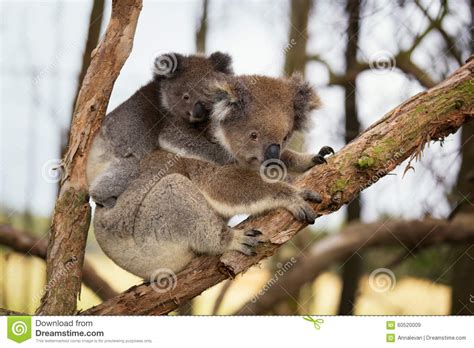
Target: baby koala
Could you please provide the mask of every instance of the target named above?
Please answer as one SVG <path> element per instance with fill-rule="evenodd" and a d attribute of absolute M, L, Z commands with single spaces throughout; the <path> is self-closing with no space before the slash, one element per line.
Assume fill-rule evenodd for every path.
<path fill-rule="evenodd" d="M 203 102 L 205 86 L 211 81 L 218 81 L 226 75 L 232 74 L 231 56 L 220 52 L 216 52 L 207 57 L 196 55 L 185 56 L 175 53 L 166 54 L 156 58 L 154 65 L 154 75 L 152 81 L 142 87 L 127 100 L 107 115 L 100 131 L 95 138 L 88 158 L 86 174 L 89 185 L 89 194 L 98 205 L 111 208 L 115 203 L 117 198 L 137 175 L 140 160 L 159 147 L 171 150 L 179 149 L 179 152 L 191 157 L 196 156 L 205 160 L 210 160 L 220 164 L 230 163 L 234 160 L 217 144 L 209 141 L 206 137 L 206 127 L 210 111 Z"/>

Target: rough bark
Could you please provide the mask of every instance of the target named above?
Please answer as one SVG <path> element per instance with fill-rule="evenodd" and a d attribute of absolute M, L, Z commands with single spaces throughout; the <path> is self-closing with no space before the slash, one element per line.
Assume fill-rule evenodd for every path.
<path fill-rule="evenodd" d="M 296 180 L 295 184 L 300 187 L 311 188 L 321 193 L 324 202 L 314 207 L 322 214 L 328 214 L 355 199 L 362 190 L 376 182 L 408 158 L 414 159 L 420 156 L 425 145 L 433 140 L 439 140 L 457 130 L 463 124 L 474 118 L 474 58 L 441 83 L 429 90 L 418 94 L 388 113 L 330 159 L 327 165 L 316 166 Z M 178 276 L 175 288 L 168 293 L 156 293 L 148 283 L 135 286 L 114 298 L 87 310 L 82 314 L 106 314 L 110 315 L 127 314 L 164 314 L 176 309 L 179 305 L 198 295 L 208 288 L 226 279 L 244 271 L 264 258 L 274 254 L 279 247 L 307 225 L 296 220 L 285 210 L 276 210 L 260 217 L 244 221 L 237 227 L 246 229 L 254 228 L 262 231 L 269 241 L 261 246 L 254 257 L 249 257 L 237 252 L 229 252 L 219 257 L 203 256 L 194 258 L 191 262 Z"/>
<path fill-rule="evenodd" d="M 113 85 L 132 48 L 134 35 L 138 18 L 142 5 L 142 0 L 118 0 L 113 2 L 111 18 L 103 38 L 93 53 L 91 63 L 84 78 L 82 87 L 79 93 L 73 116 L 68 148 L 62 163 L 63 176 L 57 201 L 55 206 L 49 240 L 47 260 L 47 282 L 46 290 L 37 313 L 51 315 L 66 315 L 75 313 L 80 290 L 85 247 L 90 220 L 90 207 L 85 172 L 85 166 L 88 152 L 94 136 L 99 129 L 106 111 Z"/>
<path fill-rule="evenodd" d="M 101 30 L 104 8 L 105 0 L 94 0 L 93 2 L 91 11 L 89 19 L 87 37 L 82 59 L 81 69 L 79 73 L 74 101 L 77 101 L 81 86 L 91 61 L 91 55 L 94 49 L 98 43 Z"/>
<path fill-rule="evenodd" d="M 253 302 L 249 301 L 235 314 L 242 315 L 264 314 L 271 310 L 276 304 L 289 296 L 294 296 L 303 285 L 314 280 L 318 275 L 336 262 L 341 261 L 356 252 L 379 246 L 399 245 L 403 243 L 408 248 L 421 248 L 443 243 L 465 243 L 474 240 L 474 215 L 464 215 L 455 221 L 449 222 L 445 220 L 429 219 L 421 221 L 401 221 L 393 220 L 389 222 L 365 224 L 359 223 L 350 224 L 342 232 L 330 236 L 317 243 L 308 254 L 298 258 L 291 269 L 279 278 L 277 282 L 272 285 L 265 294 Z"/>
<path fill-rule="evenodd" d="M 47 240 L 43 238 L 39 238 L 23 231 L 18 230 L 9 225 L 0 224 L 0 244 L 7 246 L 17 252 L 46 259 L 47 249 Z M 111 288 L 109 284 L 101 277 L 96 272 L 93 266 L 85 259 L 83 269 L 83 283 L 93 291 L 100 299 L 104 301 L 117 295 L 117 292 Z"/>

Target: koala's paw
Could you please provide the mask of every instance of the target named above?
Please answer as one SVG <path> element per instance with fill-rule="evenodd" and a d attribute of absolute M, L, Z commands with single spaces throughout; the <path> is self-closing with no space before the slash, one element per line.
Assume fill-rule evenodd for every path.
<path fill-rule="evenodd" d="M 332 154 L 335 154 L 334 150 L 332 148 L 328 146 L 325 146 L 321 148 L 317 155 L 314 156 L 312 160 L 313 160 L 313 163 L 317 165 L 319 164 L 323 164 L 327 163 L 325 157 Z"/>
<path fill-rule="evenodd" d="M 264 242 L 263 234 L 259 231 L 254 229 L 248 230 L 240 230 L 234 229 L 234 236 L 230 246 L 230 250 L 236 250 L 248 256 L 252 256 L 256 255 L 256 247 Z"/>
<path fill-rule="evenodd" d="M 319 215 L 314 211 L 310 204 L 303 200 L 302 202 L 293 204 L 288 207 L 288 209 L 295 218 L 299 221 L 305 222 L 309 224 L 314 224 L 315 220 Z"/>
<path fill-rule="evenodd" d="M 300 196 L 306 201 L 308 201 L 316 203 L 321 203 L 322 201 L 322 199 L 320 195 L 312 190 L 305 189 L 301 191 Z"/>

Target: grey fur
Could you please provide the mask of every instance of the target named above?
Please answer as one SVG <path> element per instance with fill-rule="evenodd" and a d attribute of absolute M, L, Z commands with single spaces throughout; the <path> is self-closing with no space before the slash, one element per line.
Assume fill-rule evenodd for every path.
<path fill-rule="evenodd" d="M 216 51 L 210 58 L 198 56 L 187 57 L 177 54 L 170 54 L 158 57 L 157 61 L 162 60 L 175 65 L 166 70 L 166 75 L 156 73 L 153 80 L 141 88 L 127 100 L 106 116 L 103 126 L 94 140 L 87 164 L 87 176 L 90 196 L 99 204 L 109 207 L 113 206 L 117 198 L 138 174 L 139 162 L 160 146 L 160 138 L 174 149 L 185 149 L 187 155 L 200 157 L 206 160 L 214 160 L 219 163 L 228 163 L 230 157 L 224 149 L 213 144 L 206 137 L 206 121 L 193 125 L 193 106 L 204 97 L 205 91 L 208 81 L 220 80 L 224 72 L 231 72 L 231 58 L 227 55 Z"/>
<path fill-rule="evenodd" d="M 209 139 L 215 138 L 218 143 L 193 144 L 192 150 L 214 159 L 219 158 L 215 152 L 224 147 L 236 163 L 218 165 L 227 160 L 225 152 L 222 160 L 208 161 L 192 158 L 187 147 L 175 150 L 185 156 L 174 155 L 162 150 L 156 150 L 141 161 L 139 173 L 117 200 L 114 207 L 97 207 L 94 224 L 97 240 L 107 255 L 121 267 L 144 278 L 150 278 L 156 270 L 165 269 L 174 272 L 180 272 L 195 254 L 220 254 L 228 250 L 236 250 L 248 255 L 255 254 L 255 248 L 265 239 L 261 232 L 229 228 L 226 223 L 228 217 L 238 214 L 257 214 L 276 208 L 288 209 L 298 220 L 313 223 L 316 215 L 309 202 L 321 202 L 321 197 L 315 192 L 299 189 L 284 181 L 270 182 L 263 180 L 257 169 L 261 166 L 266 146 L 277 143 L 283 149 L 282 158 L 295 170 L 302 171 L 315 164 L 312 160 L 313 155 L 300 154 L 284 149 L 292 133 L 303 124 L 295 122 L 295 117 L 309 118 L 309 112 L 316 107 L 314 101 L 319 101 L 315 92 L 306 93 L 306 98 L 299 98 L 297 91 L 300 85 L 290 80 L 243 76 L 229 79 L 224 85 L 218 83 L 209 93 L 213 109 Z M 181 142 L 179 134 L 166 133 L 170 138 L 159 138 Z M 249 143 L 248 135 L 252 132 L 259 132 L 260 138 Z M 268 107 L 262 107 L 262 103 L 268 103 Z M 305 114 L 297 114 L 304 109 Z"/>

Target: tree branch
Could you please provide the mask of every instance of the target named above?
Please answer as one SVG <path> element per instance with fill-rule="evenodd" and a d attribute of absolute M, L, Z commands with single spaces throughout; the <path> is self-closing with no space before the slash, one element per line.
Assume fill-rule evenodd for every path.
<path fill-rule="evenodd" d="M 15 316 L 25 316 L 29 314 L 14 311 L 2 308 L 0 308 L 0 316 L 6 316 L 10 315 Z"/>
<path fill-rule="evenodd" d="M 16 251 L 25 254 L 40 257 L 38 258 L 46 259 L 47 249 L 47 243 L 46 239 L 39 238 L 28 233 L 27 232 L 18 230 L 9 225 L 4 224 L 0 224 L 0 244 L 7 246 Z M 111 288 L 109 284 L 101 277 L 96 272 L 93 266 L 85 259 L 83 269 L 83 283 L 93 291 L 103 301 L 111 298 L 117 295 L 117 292 Z"/>
<path fill-rule="evenodd" d="M 437 30 L 440 34 L 445 42 L 447 50 L 460 66 L 463 63 L 462 58 L 462 54 L 459 50 L 456 45 L 456 39 L 451 36 L 446 32 L 442 26 L 443 20 L 445 16 L 449 13 L 448 4 L 447 0 L 443 0 L 441 5 L 440 10 L 436 18 L 431 17 L 427 9 L 422 6 L 419 0 L 415 0 L 415 5 L 422 11 L 423 15 L 427 18 L 430 23 L 430 27 Z"/>
<path fill-rule="evenodd" d="M 324 201 L 315 208 L 322 214 L 328 214 L 337 210 L 343 205 L 355 199 L 361 191 L 376 182 L 408 158 L 413 159 L 420 155 L 425 145 L 432 140 L 439 140 L 455 131 L 463 124 L 474 118 L 474 58 L 444 81 L 433 88 L 413 97 L 387 114 L 341 150 L 329 160 L 327 165 L 316 166 L 296 180 L 295 184 L 299 187 L 312 188 L 320 193 Z M 123 315 L 128 314 L 166 314 L 210 287 L 222 281 L 244 271 L 264 258 L 274 254 L 279 247 L 307 225 L 297 221 L 285 210 L 277 210 L 257 218 L 246 220 L 237 227 L 247 229 L 253 228 L 262 231 L 269 241 L 260 247 L 255 256 L 249 257 L 237 252 L 229 252 L 219 257 L 209 256 L 196 257 L 178 276 L 174 288 L 166 293 L 156 293 L 149 284 L 135 286 L 114 298 L 87 310 L 81 314 Z"/>
<path fill-rule="evenodd" d="M 452 223 L 445 220 L 429 219 L 421 221 L 403 221 L 397 220 L 367 224 L 357 223 L 350 224 L 339 233 L 330 236 L 316 243 L 309 253 L 298 258 L 291 269 L 283 275 L 261 296 L 255 301 L 248 301 L 235 315 L 248 315 L 268 313 L 277 303 L 285 299 L 291 295 L 297 297 L 300 289 L 304 284 L 312 281 L 323 271 L 336 262 L 343 261 L 355 253 L 370 248 L 379 246 L 398 245 L 402 243 L 408 248 L 422 248 L 441 243 L 462 243 L 474 241 L 474 215 L 464 215 Z"/>
<path fill-rule="evenodd" d="M 50 315 L 66 315 L 76 313 L 77 299 L 80 291 L 85 247 L 90 220 L 90 209 L 85 170 L 87 157 L 94 135 L 98 132 L 105 114 L 113 85 L 132 48 L 135 30 L 142 4 L 142 0 L 117 0 L 112 2 L 112 11 L 110 20 L 104 37 L 92 54 L 92 60 L 83 81 L 74 110 L 68 149 L 62 163 L 64 174 L 54 212 L 50 234 L 47 259 L 47 282 L 46 290 L 36 313 Z"/>

